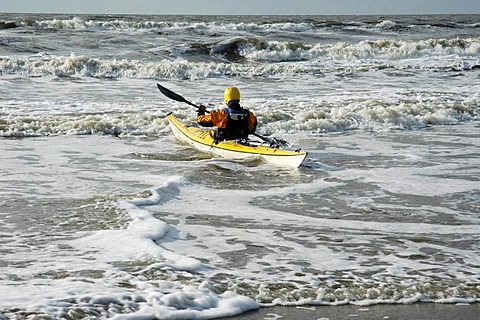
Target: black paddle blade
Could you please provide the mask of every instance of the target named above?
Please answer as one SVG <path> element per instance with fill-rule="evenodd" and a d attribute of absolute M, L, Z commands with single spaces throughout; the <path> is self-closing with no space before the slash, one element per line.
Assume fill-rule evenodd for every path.
<path fill-rule="evenodd" d="M 189 103 L 187 100 L 178 94 L 168 89 L 157 83 L 157 86 L 158 88 L 161 92 L 163 94 L 169 98 L 173 100 L 175 100 L 181 102 Z"/>

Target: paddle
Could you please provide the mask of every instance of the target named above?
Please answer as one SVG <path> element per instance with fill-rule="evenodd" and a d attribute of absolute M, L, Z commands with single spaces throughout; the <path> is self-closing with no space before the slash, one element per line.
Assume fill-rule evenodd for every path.
<path fill-rule="evenodd" d="M 157 83 L 157 86 L 161 93 L 165 95 L 167 97 L 173 100 L 180 102 L 186 103 L 198 109 L 202 108 L 201 107 L 185 99 L 185 98 L 174 92 Z M 260 135 L 256 133 L 251 134 L 261 139 L 270 144 L 271 147 L 279 148 L 280 147 L 289 145 L 287 141 L 281 139 L 273 138 L 268 138 Z M 206 112 L 209 113 L 208 109 Z"/>
<path fill-rule="evenodd" d="M 198 109 L 200 109 L 200 106 L 198 106 L 195 104 L 191 102 L 186 100 L 185 98 L 174 92 L 164 87 L 157 83 L 157 86 L 158 88 L 164 95 L 173 100 L 186 103 L 197 108 Z"/>

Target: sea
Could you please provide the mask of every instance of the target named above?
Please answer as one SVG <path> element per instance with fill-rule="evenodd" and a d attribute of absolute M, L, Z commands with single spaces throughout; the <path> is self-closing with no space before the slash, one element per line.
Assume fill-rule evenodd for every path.
<path fill-rule="evenodd" d="M 0 319 L 214 319 L 277 306 L 294 307 L 430 303 L 461 305 L 480 303 L 480 15 L 324 16 L 221 16 L 26 14 L 0 13 Z M 287 140 L 290 148 L 309 151 L 306 161 L 297 169 L 272 165 L 255 159 L 235 161 L 204 154 L 174 139 L 165 114 L 171 112 L 188 125 L 196 125 L 196 108 L 167 98 L 157 90 L 157 82 L 192 102 L 212 108 L 223 108 L 223 90 L 230 85 L 240 88 L 243 106 L 258 115 L 257 134 Z"/>

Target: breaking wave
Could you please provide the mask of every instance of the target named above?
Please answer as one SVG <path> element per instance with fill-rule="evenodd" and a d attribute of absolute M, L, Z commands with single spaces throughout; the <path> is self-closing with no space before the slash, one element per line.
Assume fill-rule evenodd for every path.
<path fill-rule="evenodd" d="M 87 55 L 56 56 L 43 53 L 26 57 L 0 57 L 0 74 L 19 74 L 32 77 L 51 76 L 79 76 L 101 78 L 130 78 L 153 79 L 161 78 L 198 79 L 227 76 L 260 76 L 331 72 L 342 72 L 346 65 L 351 71 L 371 71 L 389 69 L 437 70 L 450 71 L 471 70 L 480 68 L 480 37 L 464 39 L 433 39 L 418 41 L 404 41 L 386 40 L 364 41 L 354 44 L 343 43 L 329 44 L 306 44 L 298 42 L 261 41 L 255 38 L 237 38 L 217 43 L 208 48 L 191 50 L 197 57 L 193 60 L 186 51 L 171 59 L 162 59 L 158 61 L 151 61 L 127 59 L 113 59 L 97 58 Z M 197 61 L 199 52 L 207 55 L 203 61 Z"/>
<path fill-rule="evenodd" d="M 311 133 L 326 132 L 335 132 L 359 129 L 377 131 L 392 130 L 405 130 L 423 128 L 436 125 L 452 125 L 470 121 L 480 120 L 480 98 L 478 94 L 463 100 L 453 101 L 439 97 L 435 99 L 429 98 L 422 101 L 391 101 L 373 100 L 349 102 L 345 101 L 339 103 L 318 105 L 314 102 L 298 102 L 294 104 L 283 106 L 278 110 L 273 111 L 262 105 L 256 106 L 254 110 L 260 122 L 259 129 L 262 133 L 270 133 L 289 134 L 299 132 Z M 88 135 L 92 134 L 122 136 L 159 136 L 169 132 L 166 109 L 155 113 L 144 112 L 132 113 L 85 112 L 85 114 L 55 115 L 50 112 L 26 115 L 29 111 L 15 114 L 8 112 L 0 116 L 0 137 L 33 137 L 55 135 Z M 184 120 L 188 125 L 196 125 L 194 113 L 188 112 Z M 185 113 L 184 109 L 180 106 L 178 110 L 171 106 L 169 110 Z"/>
<path fill-rule="evenodd" d="M 122 115 L 118 114 L 114 115 L 100 114 L 65 116 L 44 115 L 30 116 L 21 115 L 17 116 L 0 116 L 0 137 L 34 137 L 56 135 L 88 135 L 92 134 L 120 136 L 125 135 L 136 136 L 134 135 L 151 136 L 159 135 L 167 130 L 168 122 L 164 115 L 159 116 L 143 113 Z"/>
<path fill-rule="evenodd" d="M 101 15 L 97 16 L 82 15 L 76 16 L 59 15 L 55 18 L 46 19 L 40 15 L 35 19 L 19 19 L 0 22 L 5 23 L 10 27 L 33 27 L 43 29 L 69 29 L 82 30 L 87 29 L 130 30 L 134 29 L 141 30 L 157 30 L 163 32 L 193 31 L 210 33 L 226 31 L 262 31 L 313 32 L 332 29 L 345 29 L 349 30 L 356 29 L 391 30 L 398 31 L 404 29 L 410 30 L 415 28 L 472 29 L 480 28 L 480 24 L 476 21 L 475 17 L 466 15 L 458 17 L 457 21 L 433 21 L 420 16 L 400 19 L 394 16 L 385 18 L 370 16 L 361 17 L 357 16 L 345 16 L 334 18 L 317 16 L 303 17 L 300 22 L 294 17 L 284 16 L 254 17 L 242 17 L 242 22 L 237 23 L 235 17 L 218 17 L 212 21 L 207 17 L 195 16 L 145 16 L 141 19 L 137 16 L 133 17 L 128 15 L 120 16 Z"/>

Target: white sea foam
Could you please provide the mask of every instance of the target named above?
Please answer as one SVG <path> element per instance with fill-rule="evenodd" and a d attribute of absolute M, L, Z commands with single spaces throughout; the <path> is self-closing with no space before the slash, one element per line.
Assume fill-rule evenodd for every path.
<path fill-rule="evenodd" d="M 171 197 L 169 193 L 177 193 L 179 188 L 186 183 L 185 179 L 180 177 L 169 177 L 164 185 L 151 190 L 152 194 L 150 197 L 121 201 L 120 206 L 127 211 L 132 220 L 125 230 L 108 230 L 97 232 L 91 236 L 83 237 L 73 242 L 76 246 L 91 246 L 106 253 L 107 260 L 149 259 L 164 260 L 151 265 L 143 271 L 163 269 L 171 269 L 179 271 L 198 272 L 202 267 L 202 263 L 196 259 L 163 248 L 156 242 L 161 242 L 169 230 L 169 225 L 157 219 L 147 210 L 141 207 L 157 205 L 169 201 Z M 202 282 L 198 287 L 187 285 L 173 293 L 163 292 L 158 288 L 152 287 L 139 279 L 129 279 L 139 287 L 145 287 L 145 292 L 138 310 L 127 315 L 117 315 L 113 319 L 137 319 L 141 317 L 151 318 L 155 316 L 164 319 L 177 319 L 182 318 L 197 319 L 227 316 L 241 313 L 245 311 L 258 308 L 259 304 L 249 298 L 227 291 L 221 294 L 216 294 L 206 281 Z M 93 304 L 109 304 L 116 298 L 107 295 L 102 297 L 81 298 L 84 301 L 88 301 Z M 117 300 L 116 304 L 123 304 L 122 300 Z"/>
<path fill-rule="evenodd" d="M 164 248 L 155 242 L 161 241 L 169 231 L 169 225 L 156 218 L 147 210 L 141 208 L 160 204 L 169 200 L 169 193 L 176 193 L 179 188 L 186 183 L 182 177 L 170 177 L 165 180 L 165 184 L 151 190 L 151 197 L 120 201 L 119 206 L 127 212 L 131 220 L 125 229 L 107 230 L 75 234 L 76 239 L 63 243 L 75 247 L 77 252 L 83 252 L 95 260 L 91 262 L 79 260 L 75 264 L 75 269 L 68 267 L 69 272 L 80 272 L 86 268 L 90 270 L 102 268 L 110 280 L 104 278 L 95 283 L 80 281 L 77 286 L 75 277 L 33 281 L 29 284 L 19 285 L 9 292 L 9 296 L 2 296 L 2 304 L 5 308 L 28 306 L 28 312 L 39 312 L 55 318 L 61 317 L 71 303 L 61 303 L 55 302 L 66 298 L 75 300 L 84 306 L 105 305 L 115 305 L 121 310 L 137 309 L 124 315 L 117 315 L 115 319 L 136 319 L 140 317 L 170 319 L 189 318 L 201 319 L 234 315 L 249 310 L 258 308 L 259 304 L 250 298 L 228 291 L 218 294 L 205 280 L 197 286 L 191 285 L 181 285 L 165 280 L 154 285 L 140 276 L 133 275 L 112 267 L 110 264 L 116 262 L 143 259 L 160 262 L 152 263 L 144 272 L 151 270 L 171 270 L 197 272 L 203 267 L 201 261 Z M 137 292 L 133 295 L 126 291 L 111 285 L 115 281 L 126 281 L 137 287 Z M 46 258 L 53 262 L 46 264 L 42 267 L 48 269 L 54 268 L 60 273 L 64 265 L 54 261 L 55 257 Z M 25 298 L 24 293 L 28 291 L 35 299 L 35 303 Z M 75 260 L 74 256 L 66 258 L 65 264 L 71 260 Z M 38 263 L 36 269 L 38 273 L 41 267 Z M 48 287 L 48 296 L 43 295 Z M 20 272 L 16 276 L 23 276 Z"/>

